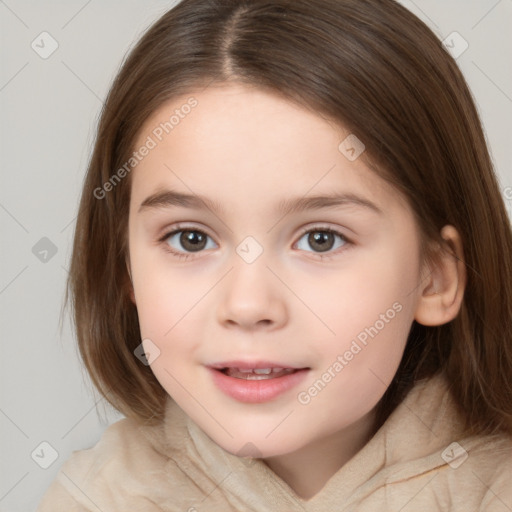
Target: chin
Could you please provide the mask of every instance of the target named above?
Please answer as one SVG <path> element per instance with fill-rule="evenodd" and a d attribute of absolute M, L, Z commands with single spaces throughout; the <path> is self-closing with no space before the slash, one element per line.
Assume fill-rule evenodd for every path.
<path fill-rule="evenodd" d="M 228 452 L 236 456 L 242 457 L 265 458 L 283 455 L 298 450 L 303 446 L 303 442 L 297 443 L 290 443 L 291 439 L 287 436 L 283 439 L 283 437 L 277 436 L 273 439 L 265 438 L 266 434 L 262 434 L 263 430 L 260 430 L 258 434 L 253 436 L 246 431 L 242 434 L 237 435 L 235 432 L 231 432 L 234 437 L 227 439 L 224 435 L 222 439 L 211 438 L 219 445 Z"/>

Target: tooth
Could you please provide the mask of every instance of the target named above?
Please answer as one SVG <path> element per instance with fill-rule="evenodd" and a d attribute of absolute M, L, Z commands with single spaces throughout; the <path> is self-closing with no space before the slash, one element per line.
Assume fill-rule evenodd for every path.
<path fill-rule="evenodd" d="M 251 369 L 246 369 L 234 368 L 232 369 L 241 373 L 251 373 L 254 371 Z"/>
<path fill-rule="evenodd" d="M 275 373 L 279 372 L 283 370 L 283 368 L 272 368 L 272 371 Z"/>
<path fill-rule="evenodd" d="M 262 374 L 269 375 L 272 371 L 272 369 L 270 368 L 266 368 L 264 369 L 254 369 L 253 372 L 257 374 Z"/>

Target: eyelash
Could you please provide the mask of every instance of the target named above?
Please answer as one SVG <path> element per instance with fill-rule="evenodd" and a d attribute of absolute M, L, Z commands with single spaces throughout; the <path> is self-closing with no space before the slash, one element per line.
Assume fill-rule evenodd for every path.
<path fill-rule="evenodd" d="M 334 257 L 340 252 L 345 252 L 353 243 L 343 234 L 331 228 L 322 226 L 314 226 L 303 229 L 298 239 L 299 240 L 307 233 L 315 232 L 330 233 L 338 236 L 345 242 L 341 249 L 339 248 L 334 252 L 325 255 L 321 253 L 312 253 L 322 261 L 331 259 Z M 171 248 L 166 242 L 171 236 L 184 231 L 189 231 L 196 232 L 211 238 L 208 234 L 203 231 L 192 226 L 181 225 L 177 225 L 176 228 L 168 232 L 158 239 L 158 242 L 164 244 L 164 249 L 180 260 L 186 261 L 192 257 L 194 257 L 194 253 L 187 253 L 179 252 Z"/>

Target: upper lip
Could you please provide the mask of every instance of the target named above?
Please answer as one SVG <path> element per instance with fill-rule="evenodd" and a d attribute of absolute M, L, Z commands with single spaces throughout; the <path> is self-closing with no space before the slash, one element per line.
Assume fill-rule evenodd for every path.
<path fill-rule="evenodd" d="M 254 361 L 244 361 L 238 360 L 236 361 L 229 361 L 211 364 L 207 366 L 216 369 L 234 368 L 245 369 L 257 369 L 278 368 L 289 369 L 287 368 L 296 369 L 303 369 L 307 367 L 293 366 L 286 363 L 273 362 L 260 360 Z"/>

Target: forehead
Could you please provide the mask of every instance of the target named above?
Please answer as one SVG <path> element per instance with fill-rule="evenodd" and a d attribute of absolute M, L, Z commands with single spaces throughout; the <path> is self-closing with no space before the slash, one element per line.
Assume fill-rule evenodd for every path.
<path fill-rule="evenodd" d="M 228 196 L 247 206 L 256 206 L 262 201 L 261 192 L 267 198 L 276 200 L 288 196 L 301 196 L 328 191 L 365 192 L 370 199 L 390 201 L 397 193 L 365 165 L 363 157 L 351 160 L 347 157 L 345 140 L 352 141 L 353 135 L 342 126 L 280 97 L 258 89 L 237 85 L 221 85 L 177 97 L 165 103 L 146 120 L 135 141 L 134 150 L 145 146 L 152 147 L 132 172 L 132 197 L 139 202 L 146 196 L 156 190 L 172 186 L 188 193 L 195 193 L 223 201 Z"/>

